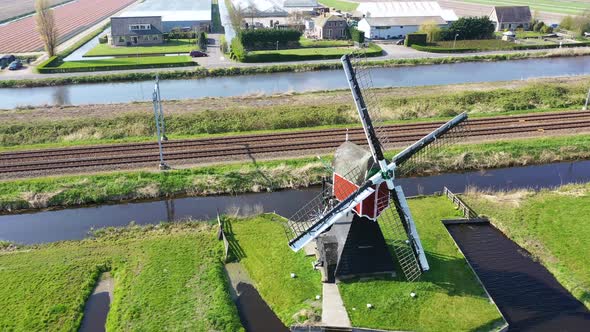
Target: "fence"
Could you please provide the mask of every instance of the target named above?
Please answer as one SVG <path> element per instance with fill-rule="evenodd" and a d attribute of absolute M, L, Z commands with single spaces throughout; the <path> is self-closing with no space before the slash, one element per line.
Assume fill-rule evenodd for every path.
<path fill-rule="evenodd" d="M 478 214 L 469 207 L 466 203 L 453 193 L 446 187 L 444 187 L 443 192 L 443 194 L 451 200 L 463 214 L 464 217 L 468 219 L 474 219 L 479 218 Z"/>

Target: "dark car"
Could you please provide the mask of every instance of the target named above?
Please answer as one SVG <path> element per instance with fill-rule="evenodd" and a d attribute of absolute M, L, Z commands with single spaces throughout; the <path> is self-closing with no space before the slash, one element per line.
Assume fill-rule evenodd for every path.
<path fill-rule="evenodd" d="M 4 55 L 0 57 L 0 68 L 4 69 L 6 67 L 14 61 L 18 59 L 13 55 Z"/>
<path fill-rule="evenodd" d="M 405 40 L 403 39 L 399 40 L 394 44 L 399 45 L 404 45 Z"/>
<path fill-rule="evenodd" d="M 207 53 L 201 51 L 195 50 L 194 50 L 190 52 L 190 56 L 193 57 L 206 57 L 208 56 Z"/>
<path fill-rule="evenodd" d="M 13 61 L 8 67 L 9 70 L 17 70 L 22 68 L 23 66 L 20 60 L 16 59 L 18 60 Z"/>

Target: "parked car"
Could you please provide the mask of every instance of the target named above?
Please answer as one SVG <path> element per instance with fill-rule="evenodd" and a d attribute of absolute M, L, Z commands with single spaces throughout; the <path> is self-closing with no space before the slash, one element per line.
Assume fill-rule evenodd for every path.
<path fill-rule="evenodd" d="M 195 50 L 194 50 L 190 52 L 190 56 L 193 57 L 206 57 L 208 56 L 207 53 L 201 51 Z"/>
<path fill-rule="evenodd" d="M 8 66 L 14 61 L 18 59 L 13 55 L 4 55 L 0 57 L 0 68 L 3 69 Z"/>
<path fill-rule="evenodd" d="M 8 66 L 9 71 L 10 70 L 17 70 L 22 68 L 23 66 L 20 60 L 18 59 L 14 61 Z"/>
<path fill-rule="evenodd" d="M 590 32 L 584 32 L 584 37 L 590 37 Z"/>
<path fill-rule="evenodd" d="M 403 39 L 398 40 L 395 44 L 398 45 L 404 45 L 405 40 Z"/>

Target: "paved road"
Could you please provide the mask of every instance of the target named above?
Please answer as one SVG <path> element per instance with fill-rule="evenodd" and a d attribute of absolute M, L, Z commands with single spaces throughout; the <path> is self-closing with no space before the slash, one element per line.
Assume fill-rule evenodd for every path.
<path fill-rule="evenodd" d="M 467 57 L 477 55 L 509 54 L 516 53 L 523 53 L 523 51 L 491 51 L 460 54 L 431 53 L 418 51 L 413 49 L 388 43 L 384 44 L 378 43 L 384 49 L 384 55 L 372 58 L 372 60 L 406 59 L 421 58 Z M 38 74 L 29 70 L 10 72 L 6 70 L 0 71 L 0 80 L 29 79 L 56 78 L 65 77 L 87 76 L 126 73 L 132 72 L 142 73 L 150 73 L 174 71 L 189 71 L 194 70 L 193 66 L 183 68 L 140 69 L 79 73 Z M 286 62 L 256 63 L 242 63 L 236 62 L 222 55 L 217 44 L 209 48 L 210 56 L 206 58 L 195 58 L 201 67 L 210 68 L 247 67 L 251 67 L 255 66 L 260 67 L 284 64 L 301 64 L 324 63 L 337 63 L 340 59 L 328 60 L 314 60 L 308 61 Z M 590 47 L 581 47 L 576 49 L 581 51 L 590 52 Z M 532 53 L 545 52 L 548 50 L 528 50 L 525 52 Z"/>

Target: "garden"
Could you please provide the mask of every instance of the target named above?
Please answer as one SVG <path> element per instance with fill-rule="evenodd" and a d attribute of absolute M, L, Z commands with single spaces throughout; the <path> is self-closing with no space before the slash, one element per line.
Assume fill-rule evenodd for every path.
<path fill-rule="evenodd" d="M 289 29 L 285 30 L 269 29 L 241 30 L 231 44 L 231 57 L 235 60 L 242 62 L 273 62 L 335 59 L 358 50 L 353 45 L 354 40 L 361 43 L 364 42 L 364 35 L 353 28 L 350 28 L 350 39 L 344 40 L 314 40 L 303 37 L 300 31 Z M 369 44 L 369 46 L 363 49 L 367 57 L 380 56 L 383 50 L 378 46 L 374 44 Z"/>

